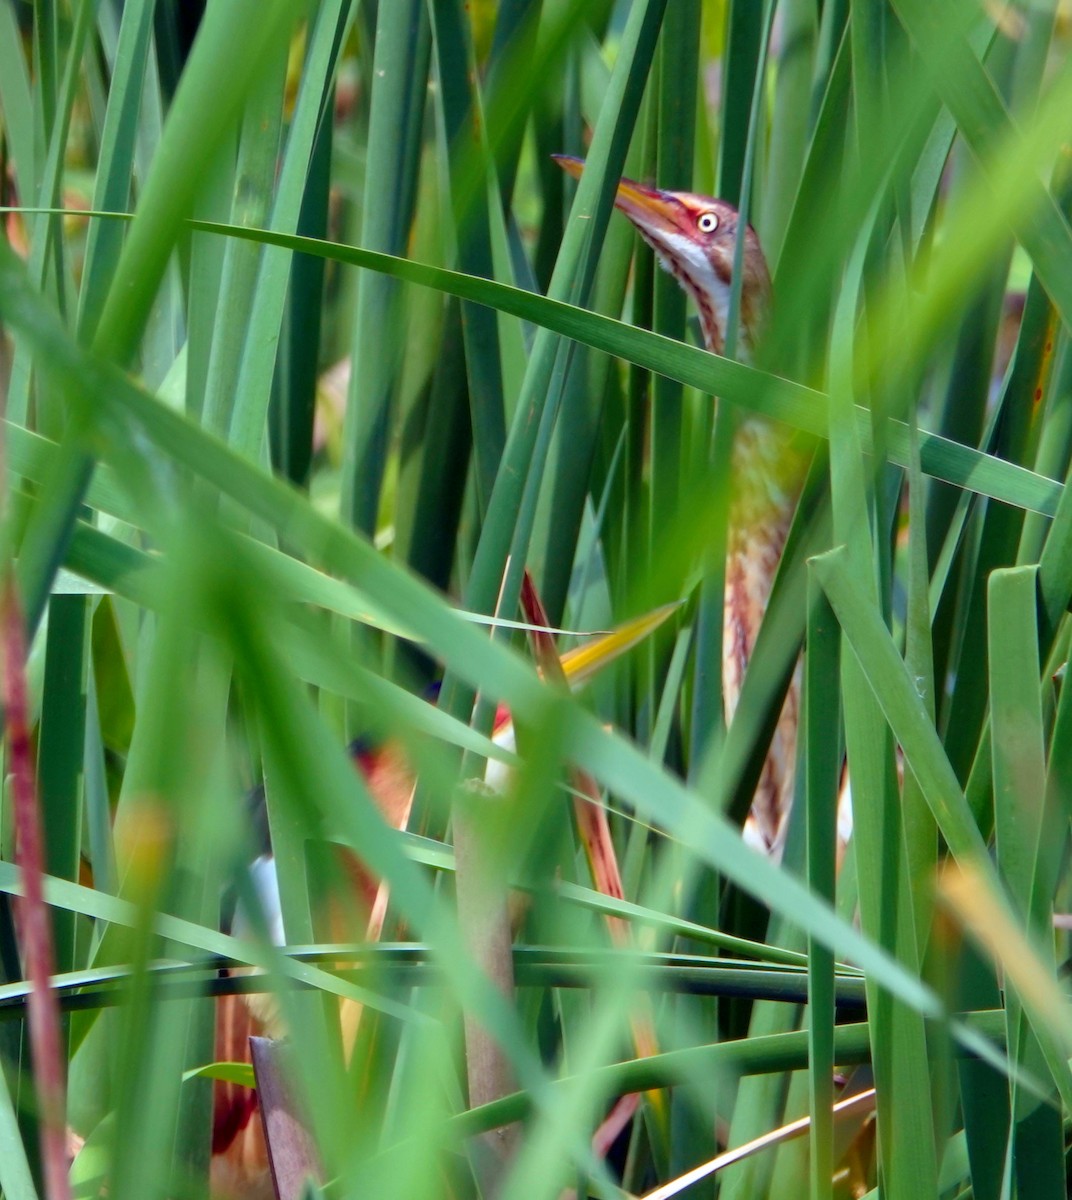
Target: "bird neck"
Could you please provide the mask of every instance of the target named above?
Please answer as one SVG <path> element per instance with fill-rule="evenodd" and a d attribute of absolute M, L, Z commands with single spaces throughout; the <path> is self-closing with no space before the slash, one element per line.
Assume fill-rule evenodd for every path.
<path fill-rule="evenodd" d="M 690 288 L 697 304 L 705 347 L 710 352 L 725 356 L 726 334 L 729 325 L 730 287 L 721 285 L 707 294 Z M 751 365 L 755 346 L 755 333 L 750 322 L 745 319 L 744 293 L 742 293 L 738 317 L 735 359 Z"/>

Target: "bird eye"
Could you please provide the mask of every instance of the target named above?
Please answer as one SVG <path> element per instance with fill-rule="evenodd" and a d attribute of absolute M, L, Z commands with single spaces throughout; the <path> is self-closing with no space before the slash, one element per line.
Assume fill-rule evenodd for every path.
<path fill-rule="evenodd" d="M 717 215 L 713 212 L 704 212 L 698 217 L 697 226 L 700 232 L 707 234 L 713 233 L 718 228 L 719 220 Z"/>

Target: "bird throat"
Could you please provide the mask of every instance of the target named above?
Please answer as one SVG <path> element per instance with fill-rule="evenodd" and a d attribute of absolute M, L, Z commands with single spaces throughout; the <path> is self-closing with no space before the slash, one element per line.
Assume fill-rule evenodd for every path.
<path fill-rule="evenodd" d="M 661 267 L 672 275 L 697 306 L 706 349 L 714 353 L 723 354 L 725 345 L 725 330 L 728 324 L 731 290 L 731 276 L 720 261 L 713 261 L 698 253 L 688 239 L 683 236 L 676 237 L 661 230 L 658 236 L 638 225 L 638 230 L 654 251 Z M 751 340 L 742 337 L 742 343 Z"/>

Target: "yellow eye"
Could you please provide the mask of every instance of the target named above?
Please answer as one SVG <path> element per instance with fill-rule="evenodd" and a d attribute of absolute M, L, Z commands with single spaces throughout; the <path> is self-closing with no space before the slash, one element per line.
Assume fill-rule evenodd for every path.
<path fill-rule="evenodd" d="M 697 220 L 697 226 L 700 231 L 705 234 L 713 233 L 718 227 L 719 221 L 717 214 L 709 211 L 701 214 Z"/>

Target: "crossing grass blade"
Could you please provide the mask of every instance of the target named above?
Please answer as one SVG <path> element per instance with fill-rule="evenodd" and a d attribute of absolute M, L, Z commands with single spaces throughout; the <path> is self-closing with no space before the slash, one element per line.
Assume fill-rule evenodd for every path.
<path fill-rule="evenodd" d="M 1052 925 L 1049 889 L 1036 891 L 1040 865 L 1046 858 L 1042 834 L 1047 825 L 1044 736 L 1042 698 L 1038 682 L 1038 655 L 1036 615 L 1036 568 L 996 570 L 989 581 L 989 645 L 992 740 L 994 764 L 995 833 L 999 867 L 1020 912 L 1026 915 L 1035 937 L 1044 945 Z M 1014 1123 L 1009 1135 L 1014 1161 L 1032 1163 L 1032 1187 L 1041 1195 L 1058 1196 L 1064 1189 L 1059 1112 L 1053 1107 L 1026 1100 L 1013 1085 L 1009 1101 Z M 1006 1007 L 1009 1030 L 1007 1041 L 1022 1066 L 1037 1073 L 1045 1070 L 1045 1051 L 1026 1023 L 1016 996 L 1009 996 Z"/>
<path fill-rule="evenodd" d="M 840 756 L 839 696 L 833 682 L 838 678 L 838 647 L 835 617 L 814 583 L 809 590 L 805 735 L 808 747 L 806 755 L 807 865 L 809 886 L 833 901 L 836 887 L 838 765 Z M 833 1175 L 833 1130 L 832 1119 L 835 1023 L 834 964 L 827 952 L 813 943 L 809 944 L 809 990 L 807 1015 L 809 1042 L 809 1110 L 813 1116 L 810 1130 L 809 1187 L 812 1200 L 829 1200 Z"/>
<path fill-rule="evenodd" d="M 538 714 L 549 697 L 529 669 L 469 628 L 425 587 L 381 559 L 371 546 L 320 516 L 304 498 L 259 471 L 175 413 L 157 404 L 112 370 L 91 364 L 64 336 L 59 327 L 45 320 L 31 330 L 50 347 L 50 371 L 76 373 L 99 400 L 118 405 L 170 454 L 247 506 L 253 514 L 304 541 L 308 551 L 346 573 L 357 569 L 374 600 L 429 639 L 448 664 L 510 703 L 516 715 Z M 848 946 L 877 969 L 881 978 L 924 1011 L 933 1011 L 933 997 L 886 961 L 795 882 L 751 852 L 742 861 L 736 837 L 719 819 L 703 810 L 696 798 L 622 741 L 605 732 L 593 718 L 580 712 L 572 733 L 578 763 L 631 800 L 645 814 L 690 842 L 689 828 L 698 836 L 697 852 L 744 887 L 763 892 L 765 901 L 842 949 Z M 130 486 L 152 496 L 153 478 L 129 454 L 121 438 L 109 440 Z M 148 502 L 146 512 L 160 507 Z"/>
<path fill-rule="evenodd" d="M 412 282 L 485 303 L 651 369 L 816 436 L 827 437 L 826 396 L 783 377 L 770 375 L 595 313 L 488 281 L 358 248 L 216 223 L 193 221 L 192 227 L 240 238 L 248 238 L 375 269 Z M 920 437 L 924 473 L 991 498 L 1052 517 L 1064 490 L 1059 482 L 937 435 L 923 432 Z M 891 462 L 907 467 L 909 459 L 909 430 L 903 422 L 891 421 L 886 449 Z M 864 451 L 872 450 L 868 414 L 861 408 L 855 414 Z"/>

